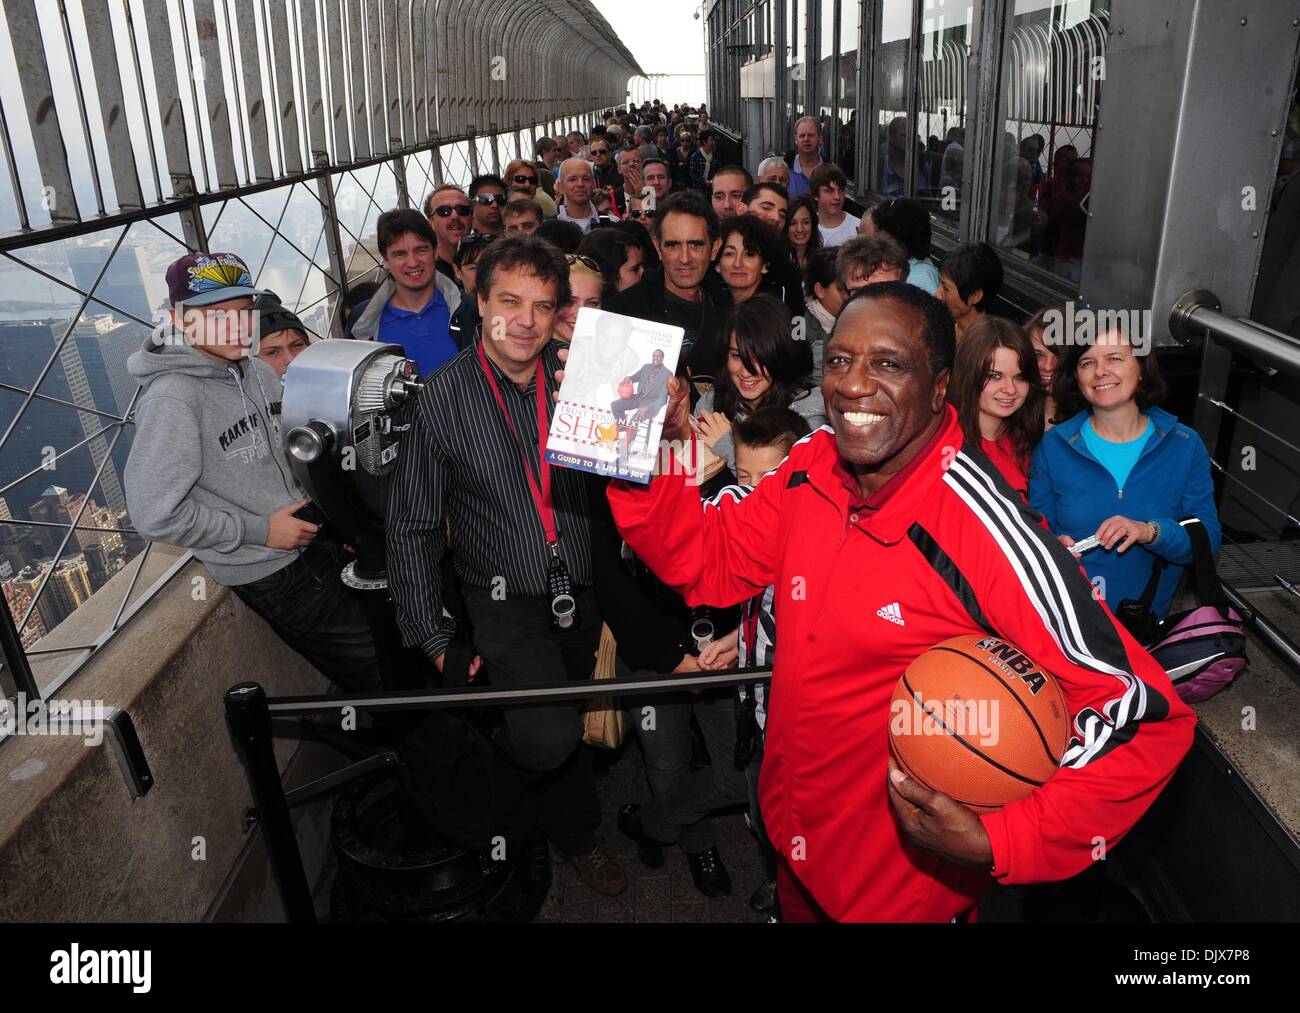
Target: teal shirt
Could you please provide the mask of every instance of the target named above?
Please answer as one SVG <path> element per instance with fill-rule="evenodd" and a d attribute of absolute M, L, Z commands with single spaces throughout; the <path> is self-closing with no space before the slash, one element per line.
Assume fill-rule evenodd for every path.
<path fill-rule="evenodd" d="M 1110 442 L 1100 437 L 1095 431 L 1090 417 L 1081 428 L 1082 435 L 1087 448 L 1115 479 L 1118 489 L 1122 491 L 1131 472 L 1154 429 L 1147 416 L 1143 415 L 1145 427 L 1141 435 L 1127 442 Z"/>

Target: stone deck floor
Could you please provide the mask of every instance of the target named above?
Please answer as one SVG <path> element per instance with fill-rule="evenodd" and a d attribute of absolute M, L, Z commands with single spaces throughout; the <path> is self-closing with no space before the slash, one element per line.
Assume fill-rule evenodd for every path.
<path fill-rule="evenodd" d="M 758 844 L 748 829 L 743 815 L 739 811 L 713 817 L 720 853 L 732 880 L 732 896 L 719 900 L 708 900 L 693 887 L 684 854 L 677 848 L 668 849 L 663 869 L 647 869 L 637 859 L 635 845 L 616 829 L 615 814 L 627 802 L 647 802 L 650 798 L 638 745 L 632 740 L 617 752 L 599 751 L 597 785 L 603 808 L 601 836 L 622 865 L 630 881 L 628 890 L 619 897 L 607 898 L 594 893 L 579 880 L 570 864 L 557 860 L 553 864 L 553 888 L 536 921 L 549 923 L 614 922 L 763 923 L 767 918 L 748 908 L 749 895 L 763 880 Z"/>

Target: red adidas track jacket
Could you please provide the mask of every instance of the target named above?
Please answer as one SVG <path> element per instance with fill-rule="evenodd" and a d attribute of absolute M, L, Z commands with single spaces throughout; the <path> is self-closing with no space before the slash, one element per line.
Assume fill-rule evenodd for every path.
<path fill-rule="evenodd" d="M 773 842 L 820 906 L 836 920 L 945 921 L 971 908 L 989 883 L 989 872 L 955 866 L 914 847 L 896 824 L 886 791 L 890 696 L 906 665 L 930 647 L 953 636 L 990 632 L 1016 645 L 1057 677 L 1073 719 L 1073 736 L 1058 773 L 1028 798 L 981 817 L 996 857 L 992 874 L 1006 884 L 1066 879 L 1087 867 L 1099 843 L 1112 848 L 1153 802 L 1190 746 L 1195 719 L 1162 670 L 1097 601 L 1078 565 L 977 448 L 964 451 L 955 413 L 950 407 L 940 432 L 909 468 L 886 487 L 880 509 L 855 512 L 831 430 L 827 426 L 798 443 L 778 470 L 764 478 L 748 497 L 706 505 L 682 475 L 658 477 L 647 487 L 611 483 L 608 494 L 616 521 L 630 547 L 667 583 L 694 604 L 733 605 L 775 584 L 777 645 L 760 790 L 763 819 Z"/>

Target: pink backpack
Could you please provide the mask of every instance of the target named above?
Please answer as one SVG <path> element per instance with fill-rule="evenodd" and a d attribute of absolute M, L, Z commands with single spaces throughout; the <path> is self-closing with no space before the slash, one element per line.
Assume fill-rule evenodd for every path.
<path fill-rule="evenodd" d="M 1180 696 L 1185 702 L 1196 703 L 1210 698 L 1232 682 L 1247 665 L 1244 619 L 1227 601 L 1214 565 L 1213 554 L 1204 526 L 1197 518 L 1181 521 L 1191 540 L 1193 555 L 1192 573 L 1200 606 L 1168 617 L 1157 625 L 1146 648 L 1166 671 Z M 1157 560 L 1142 599 L 1149 606 L 1148 598 L 1153 596 L 1164 561 Z"/>

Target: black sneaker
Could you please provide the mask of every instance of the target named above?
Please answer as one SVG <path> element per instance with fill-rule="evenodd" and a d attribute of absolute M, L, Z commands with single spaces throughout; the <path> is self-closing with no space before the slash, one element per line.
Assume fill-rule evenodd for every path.
<path fill-rule="evenodd" d="M 757 913 L 768 914 L 773 912 L 775 897 L 775 882 L 767 881 L 758 887 L 752 894 L 748 902 L 751 909 Z"/>
<path fill-rule="evenodd" d="M 707 851 L 688 855 L 688 864 L 693 882 L 698 891 L 710 899 L 718 899 L 730 896 L 731 884 L 729 876 L 722 862 L 719 851 L 716 845 Z"/>
<path fill-rule="evenodd" d="M 636 843 L 638 852 L 638 857 L 644 866 L 654 869 L 663 868 L 665 860 L 663 845 L 648 835 L 642 827 L 639 814 L 641 808 L 640 804 L 630 803 L 619 809 L 617 816 L 617 824 L 619 831 Z"/>

